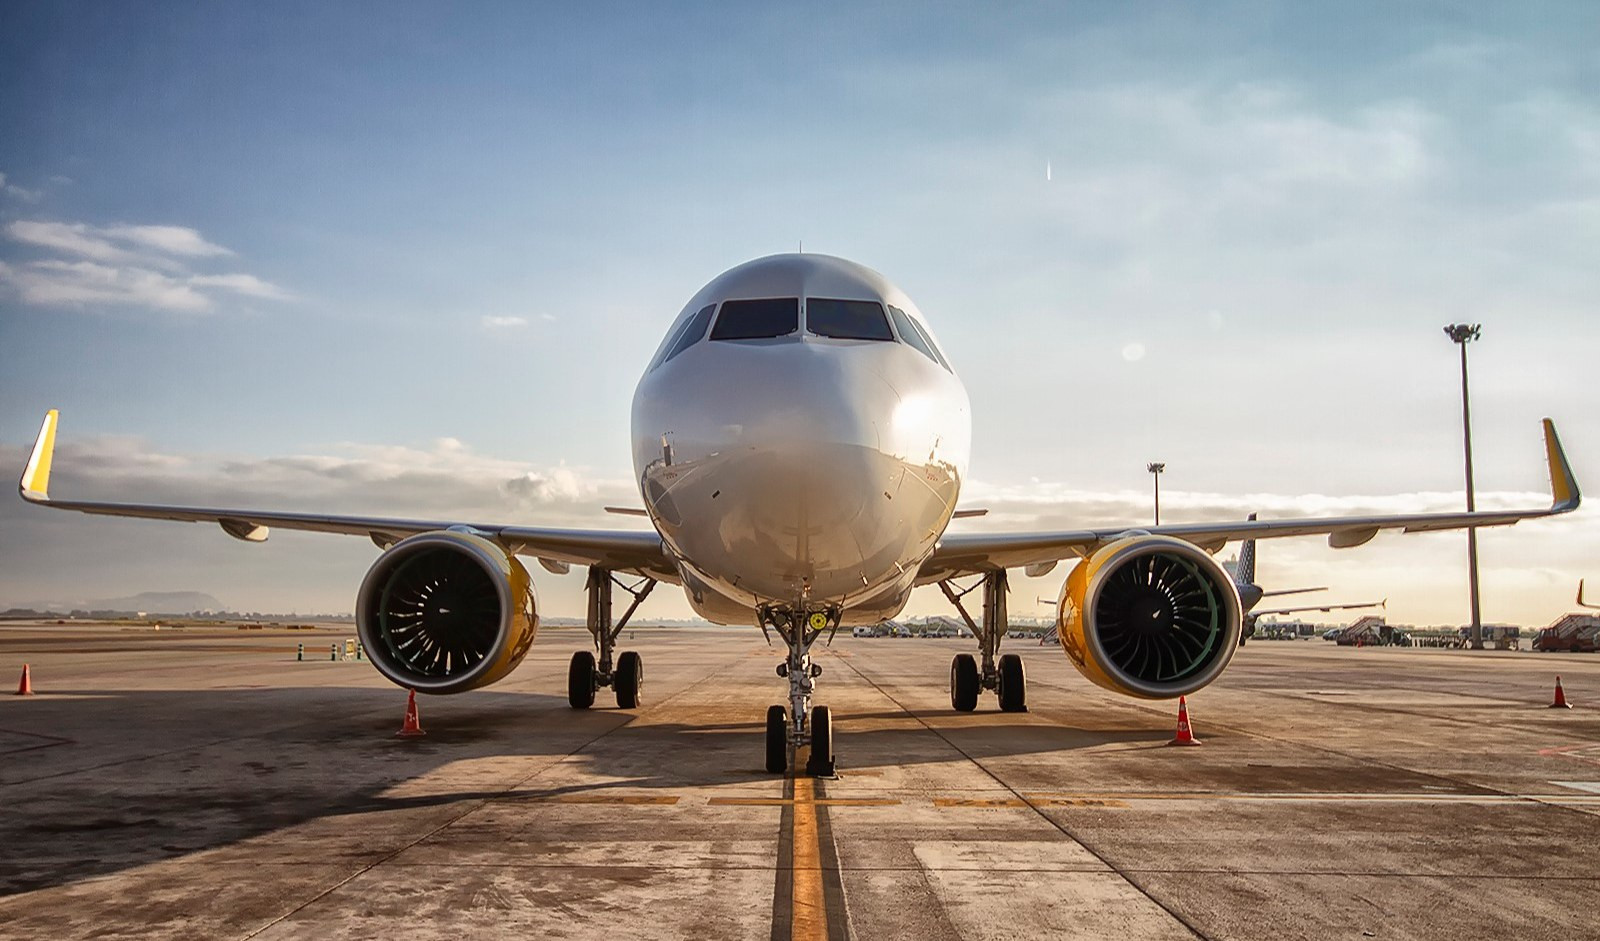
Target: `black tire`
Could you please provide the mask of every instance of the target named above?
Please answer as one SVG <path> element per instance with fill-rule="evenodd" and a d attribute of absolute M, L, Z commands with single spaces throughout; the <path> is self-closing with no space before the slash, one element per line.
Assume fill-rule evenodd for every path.
<path fill-rule="evenodd" d="M 954 710 L 962 712 L 970 712 L 976 709 L 980 686 L 979 676 L 975 658 L 969 654 L 958 654 L 952 659 L 950 681 L 951 703 Z"/>
<path fill-rule="evenodd" d="M 769 706 L 766 719 L 765 769 L 768 773 L 781 774 L 788 769 L 787 717 L 785 708 L 780 705 Z"/>
<path fill-rule="evenodd" d="M 588 709 L 594 704 L 596 689 L 596 662 L 593 654 L 587 650 L 574 653 L 569 665 L 568 684 L 569 705 L 575 709 Z"/>
<path fill-rule="evenodd" d="M 811 715 L 811 737 L 810 754 L 807 765 L 807 774 L 816 777 L 832 777 L 835 771 L 832 745 L 831 722 L 831 710 L 826 706 L 814 706 Z"/>
<path fill-rule="evenodd" d="M 618 708 L 631 709 L 638 706 L 644 678 L 641 656 L 636 652 L 629 651 L 621 654 L 613 678 L 613 684 Z"/>
<path fill-rule="evenodd" d="M 1001 657 L 998 666 L 998 686 L 997 691 L 1001 710 L 1007 712 L 1028 712 L 1026 696 L 1026 682 L 1024 664 L 1019 654 L 1008 654 Z"/>

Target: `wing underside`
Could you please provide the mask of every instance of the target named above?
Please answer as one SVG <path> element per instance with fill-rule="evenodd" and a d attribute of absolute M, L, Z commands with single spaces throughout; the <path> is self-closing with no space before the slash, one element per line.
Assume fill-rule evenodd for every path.
<path fill-rule="evenodd" d="M 492 537 L 511 552 L 553 562 L 593 566 L 631 572 L 674 583 L 678 581 L 677 570 L 655 531 L 557 529 L 453 520 L 430 520 L 130 503 L 59 500 L 49 497 L 48 485 L 59 413 L 53 409 L 47 414 L 19 484 L 20 495 L 30 503 L 91 514 L 172 521 L 215 523 L 233 537 L 252 542 L 265 541 L 272 527 L 289 530 L 364 536 L 383 549 L 414 534 L 462 527 Z"/>
<path fill-rule="evenodd" d="M 1581 496 L 1552 421 L 1544 418 L 1543 425 L 1552 496 L 1550 506 L 1519 510 L 1240 521 L 1217 523 L 1187 523 L 1163 526 L 1090 529 L 1043 533 L 981 533 L 945 534 L 919 572 L 918 584 L 1003 568 L 1030 567 L 1033 574 L 1043 574 L 1056 561 L 1090 555 L 1099 547 L 1133 532 L 1174 536 L 1214 552 L 1232 540 L 1324 535 L 1334 549 L 1362 545 L 1383 530 L 1422 532 L 1509 525 L 1524 520 L 1563 514 L 1578 508 Z"/>

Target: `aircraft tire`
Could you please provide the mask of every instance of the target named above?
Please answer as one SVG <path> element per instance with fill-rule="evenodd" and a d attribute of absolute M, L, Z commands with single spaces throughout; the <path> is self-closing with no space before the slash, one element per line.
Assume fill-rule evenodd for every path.
<path fill-rule="evenodd" d="M 976 709 L 980 686 L 979 676 L 975 659 L 971 654 L 958 654 L 952 659 L 950 681 L 951 703 L 954 710 L 962 712 L 970 712 Z"/>
<path fill-rule="evenodd" d="M 785 708 L 780 705 L 769 706 L 766 718 L 765 769 L 768 773 L 783 774 L 788 768 L 787 742 L 787 717 Z"/>
<path fill-rule="evenodd" d="M 644 680 L 642 657 L 637 652 L 626 651 L 619 658 L 613 680 L 613 684 L 618 708 L 625 709 L 637 708 Z"/>
<path fill-rule="evenodd" d="M 1026 697 L 1026 682 L 1024 665 L 1021 656 L 1016 654 L 1006 654 L 1001 657 L 998 666 L 998 687 L 997 691 L 1001 710 L 1007 712 L 1028 712 Z"/>
<path fill-rule="evenodd" d="M 807 773 L 814 777 L 831 777 L 835 774 L 831 729 L 831 709 L 827 706 L 818 705 L 812 709 L 811 720 L 811 737 L 810 754 L 807 765 Z"/>
<path fill-rule="evenodd" d="M 587 650 L 574 653 L 569 665 L 568 682 L 569 705 L 575 709 L 588 709 L 593 705 L 595 698 L 596 663 L 593 654 Z"/>

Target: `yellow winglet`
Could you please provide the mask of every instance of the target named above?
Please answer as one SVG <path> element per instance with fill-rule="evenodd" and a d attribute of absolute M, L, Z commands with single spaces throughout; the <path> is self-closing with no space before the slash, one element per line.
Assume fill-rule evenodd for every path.
<path fill-rule="evenodd" d="M 48 486 L 58 421 L 58 410 L 52 409 L 45 416 L 39 433 L 19 483 L 19 491 L 22 497 L 31 502 L 48 502 Z"/>
<path fill-rule="evenodd" d="M 1567 512 L 1577 508 L 1581 500 L 1581 492 L 1565 455 L 1552 420 L 1546 417 L 1543 422 L 1552 493 L 1552 502 L 1551 511 L 1556 512 Z"/>

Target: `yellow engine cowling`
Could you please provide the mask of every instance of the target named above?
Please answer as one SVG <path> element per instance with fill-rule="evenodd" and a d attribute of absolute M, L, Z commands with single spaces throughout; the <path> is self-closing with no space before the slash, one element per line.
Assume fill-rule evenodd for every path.
<path fill-rule="evenodd" d="M 1226 667 L 1238 645 L 1242 622 L 1240 598 L 1232 577 L 1206 552 L 1183 540 L 1146 534 L 1126 537 L 1109 544 L 1076 565 L 1064 583 L 1058 603 L 1057 625 L 1063 650 L 1082 674 L 1103 688 L 1142 698 L 1161 699 L 1192 693 L 1216 679 Z"/>
<path fill-rule="evenodd" d="M 356 610 L 358 632 L 374 666 L 393 683 L 425 693 L 454 693 L 482 687 L 504 678 L 521 662 L 531 646 L 538 629 L 537 601 L 530 576 L 517 558 L 487 538 L 469 532 L 441 531 L 413 535 L 385 551 L 368 573 L 359 589 Z"/>

